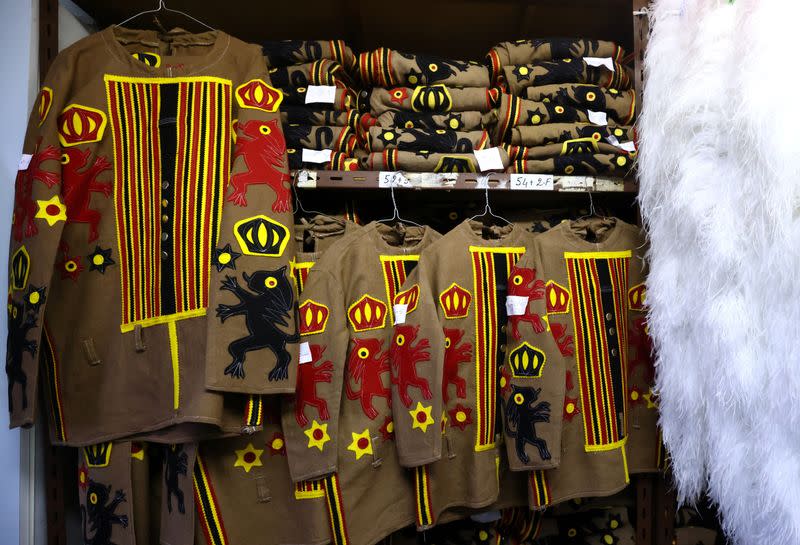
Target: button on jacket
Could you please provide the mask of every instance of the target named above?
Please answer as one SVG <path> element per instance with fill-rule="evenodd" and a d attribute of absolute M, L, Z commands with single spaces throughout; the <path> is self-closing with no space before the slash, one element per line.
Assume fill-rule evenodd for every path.
<path fill-rule="evenodd" d="M 441 236 L 428 228 L 407 227 L 400 230 L 378 223 L 371 223 L 332 244 L 310 271 L 299 309 L 302 342 L 297 393 L 282 415 L 290 471 L 294 482 L 325 477 L 335 542 L 368 545 L 414 522 L 413 475 L 399 465 L 395 443 L 396 425 L 392 417 L 389 360 L 393 315 L 392 301 L 408 275 L 416 265 L 420 252 Z"/>
<path fill-rule="evenodd" d="M 23 151 L 31 162 L 18 173 L 11 240 L 8 355 L 9 401 L 12 427 L 33 423 L 40 363 L 54 443 L 84 445 L 137 434 L 160 434 L 159 440 L 178 442 L 219 433 L 226 426 L 223 396 L 206 391 L 205 382 L 217 389 L 261 393 L 294 391 L 294 375 L 289 364 L 295 332 L 288 264 L 294 249 L 290 234 L 291 208 L 284 144 L 277 112 L 281 94 L 269 85 L 260 51 L 219 31 L 193 35 L 177 29 L 167 34 L 169 42 L 160 41 L 156 32 L 110 28 L 81 40 L 60 54 L 46 78 L 31 117 Z M 269 321 L 255 316 L 246 301 L 270 301 L 274 310 Z M 248 341 L 248 318 L 269 331 L 268 340 Z M 241 412 L 230 426 L 239 431 Z"/>

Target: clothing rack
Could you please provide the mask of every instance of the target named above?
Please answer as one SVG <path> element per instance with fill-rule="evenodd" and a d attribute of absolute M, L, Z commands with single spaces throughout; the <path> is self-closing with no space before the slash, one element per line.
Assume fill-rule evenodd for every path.
<path fill-rule="evenodd" d="M 641 105 L 642 63 L 649 30 L 646 0 L 578 0 L 567 4 L 561 0 L 520 0 L 471 2 L 460 11 L 461 1 L 432 0 L 408 0 L 390 17 L 363 0 L 315 0 L 305 3 L 301 11 L 292 4 L 239 0 L 229 9 L 220 11 L 215 0 L 170 0 L 170 7 L 188 12 L 241 39 L 257 43 L 269 39 L 340 37 L 361 51 L 382 45 L 404 47 L 412 35 L 416 49 L 444 56 L 479 59 L 493 43 L 519 36 L 573 35 L 600 36 L 624 44 L 634 55 L 634 83 L 637 96 L 637 115 Z M 482 189 L 508 195 L 515 202 L 535 205 L 543 203 L 574 204 L 575 194 L 596 193 L 634 207 L 639 184 L 635 178 L 620 179 L 582 176 L 550 176 L 511 174 L 456 174 L 324 171 L 300 170 L 295 177 L 297 188 L 322 199 L 352 199 L 354 195 L 375 198 L 377 190 L 392 187 L 432 192 L 430 197 L 451 191 L 483 201 Z M 673 542 L 676 498 L 667 476 L 659 475 L 638 475 L 630 485 L 636 489 L 636 545 L 667 545 Z M 47 504 L 47 543 L 55 545 L 66 545 L 66 509 L 69 493 L 75 486 L 73 451 L 48 445 L 45 453 Z M 125 2 L 108 2 L 104 0 L 75 0 L 74 5 L 95 21 L 98 29 L 121 20 L 140 10 L 152 8 L 153 0 L 129 0 Z M 39 69 L 42 79 L 58 51 L 58 0 L 39 0 Z M 341 21 L 341 27 L 331 27 L 331 21 Z M 512 198 L 506 191 L 517 191 Z"/>

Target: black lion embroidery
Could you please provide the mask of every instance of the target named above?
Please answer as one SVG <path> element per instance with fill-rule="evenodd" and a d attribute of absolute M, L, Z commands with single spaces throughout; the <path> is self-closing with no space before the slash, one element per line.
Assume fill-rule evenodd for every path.
<path fill-rule="evenodd" d="M 172 496 L 176 496 L 178 510 L 181 514 L 185 514 L 184 492 L 180 488 L 179 477 L 182 475 L 186 476 L 188 469 L 188 456 L 184 449 L 183 445 L 169 445 L 164 448 L 164 470 L 167 498 L 167 506 L 169 513 L 172 513 Z"/>
<path fill-rule="evenodd" d="M 539 402 L 534 406 L 533 404 L 538 398 L 542 388 L 520 387 L 512 385 L 511 395 L 507 404 L 503 402 L 506 424 L 506 428 L 508 435 L 516 440 L 516 451 L 519 458 L 526 465 L 529 461 L 529 457 L 525 450 L 526 444 L 530 444 L 538 449 L 540 457 L 544 460 L 549 460 L 551 456 L 546 441 L 536 436 L 535 423 L 550 422 L 550 402 Z"/>
<path fill-rule="evenodd" d="M 22 410 L 26 409 L 28 405 L 27 392 L 27 375 L 23 368 L 23 356 L 26 351 L 34 357 L 38 347 L 37 341 L 28 339 L 28 334 L 37 324 L 37 318 L 35 313 L 27 312 L 24 304 L 11 301 L 9 310 L 6 364 L 5 368 L 8 378 L 8 406 L 10 410 L 13 406 L 12 397 L 14 385 L 20 383 L 22 396 Z"/>
<path fill-rule="evenodd" d="M 231 342 L 228 350 L 234 361 L 224 369 L 225 374 L 238 378 L 245 378 L 244 362 L 247 352 L 267 348 L 277 356 L 277 362 L 268 375 L 270 381 L 283 380 L 288 377 L 288 366 L 291 358 L 286 349 L 286 343 L 299 341 L 298 333 L 288 334 L 279 329 L 277 325 L 287 326 L 289 317 L 294 305 L 294 290 L 285 275 L 286 265 L 277 270 L 271 271 L 258 271 L 251 275 L 244 273 L 243 277 L 250 291 L 240 286 L 237 279 L 227 275 L 220 288 L 231 292 L 241 301 L 234 305 L 221 304 L 215 309 L 222 322 L 233 316 L 244 315 L 249 335 Z"/>
<path fill-rule="evenodd" d="M 114 524 L 120 525 L 125 529 L 128 525 L 128 516 L 115 514 L 118 505 L 126 501 L 125 493 L 120 489 L 116 491 L 114 499 L 109 501 L 111 485 L 106 486 L 89 479 L 85 506 L 81 505 L 83 538 L 85 545 L 114 545 L 111 539 Z M 93 535 L 90 539 L 87 529 L 87 519 Z"/>

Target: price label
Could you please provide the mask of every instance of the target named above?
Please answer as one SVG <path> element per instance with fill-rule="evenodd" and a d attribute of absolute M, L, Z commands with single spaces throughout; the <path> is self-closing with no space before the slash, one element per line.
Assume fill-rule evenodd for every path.
<path fill-rule="evenodd" d="M 311 362 L 313 359 L 310 349 L 309 342 L 304 342 L 300 344 L 299 351 L 299 364 L 303 364 Z"/>
<path fill-rule="evenodd" d="M 554 175 L 534 174 L 513 174 L 511 177 L 510 189 L 515 190 L 529 190 L 552 191 L 554 188 Z"/>
<path fill-rule="evenodd" d="M 405 177 L 403 173 L 397 171 L 391 172 L 379 171 L 378 183 L 380 188 L 401 187 L 412 187 L 411 182 Z"/>
<path fill-rule="evenodd" d="M 304 149 L 302 151 L 302 161 L 305 163 L 313 163 L 317 164 L 326 163 L 330 161 L 333 152 L 329 149 L 319 150 Z"/>
<path fill-rule="evenodd" d="M 29 166 L 32 159 L 32 155 L 30 154 L 22 154 L 18 165 L 18 170 L 21 171 L 27 170 Z"/>
<path fill-rule="evenodd" d="M 393 304 L 394 318 L 394 325 L 405 324 L 406 317 L 408 308 L 408 304 Z"/>
<path fill-rule="evenodd" d="M 604 66 L 613 73 L 615 71 L 613 62 L 612 58 L 608 57 L 584 57 L 584 62 L 588 65 L 596 67 Z"/>
<path fill-rule="evenodd" d="M 323 86 L 309 85 L 306 92 L 305 99 L 306 104 L 322 103 L 327 104 L 332 104 L 335 102 L 336 92 L 336 86 Z"/>

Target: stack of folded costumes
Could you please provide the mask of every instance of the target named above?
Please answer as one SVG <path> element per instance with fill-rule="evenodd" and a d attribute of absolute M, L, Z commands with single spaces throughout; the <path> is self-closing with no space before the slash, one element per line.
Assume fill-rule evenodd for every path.
<path fill-rule="evenodd" d="M 312 168 L 318 170 L 358 170 L 358 162 L 352 155 L 357 146 L 356 130 L 359 125 L 359 113 L 355 107 L 357 91 L 348 72 L 355 66 L 356 59 L 351 49 L 340 40 L 320 41 L 285 40 L 269 42 L 262 45 L 272 84 L 284 93 L 280 108 L 290 169 Z M 328 86 L 327 90 L 308 88 L 311 86 Z"/>
<path fill-rule="evenodd" d="M 494 127 L 493 141 L 506 145 L 513 160 L 508 172 L 614 176 L 621 177 L 629 173 L 636 150 L 634 127 L 635 96 L 629 71 L 622 63 L 625 53 L 620 46 L 608 41 L 559 38 L 544 40 L 522 40 L 498 44 L 486 56 L 495 83 L 504 90 L 497 107 L 484 117 L 484 125 Z"/>
<path fill-rule="evenodd" d="M 490 76 L 487 67 L 473 61 L 459 61 L 424 55 L 408 54 L 385 48 L 358 55 L 357 70 L 364 87 L 358 98 L 358 107 L 362 115 L 360 139 L 366 152 L 360 156 L 362 168 L 369 170 L 432 172 L 477 172 L 478 166 L 473 151 L 491 147 L 491 138 L 482 123 L 483 115 L 495 108 L 500 94 L 498 89 L 490 89 Z M 505 168 L 510 163 L 506 151 L 501 149 L 501 159 Z"/>

